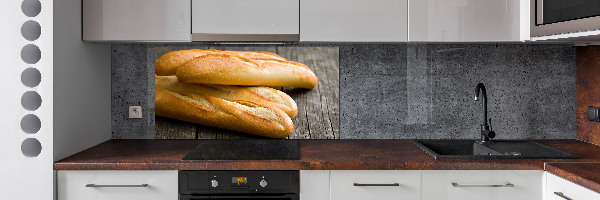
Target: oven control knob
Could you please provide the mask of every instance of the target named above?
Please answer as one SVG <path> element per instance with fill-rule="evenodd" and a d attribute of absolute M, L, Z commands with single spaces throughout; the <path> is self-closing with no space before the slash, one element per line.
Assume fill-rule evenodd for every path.
<path fill-rule="evenodd" d="M 259 184 L 261 187 L 266 187 L 267 185 L 267 181 L 266 181 L 263 179 L 262 179 Z"/>
<path fill-rule="evenodd" d="M 212 188 L 217 187 L 218 187 L 218 181 L 216 180 L 211 180 L 211 187 L 214 187 Z"/>

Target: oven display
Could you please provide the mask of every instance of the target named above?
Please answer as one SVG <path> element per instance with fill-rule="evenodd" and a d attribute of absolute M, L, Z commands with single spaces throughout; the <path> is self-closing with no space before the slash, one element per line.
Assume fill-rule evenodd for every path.
<path fill-rule="evenodd" d="M 247 177 L 232 177 L 232 183 L 235 184 L 246 184 L 247 182 Z"/>

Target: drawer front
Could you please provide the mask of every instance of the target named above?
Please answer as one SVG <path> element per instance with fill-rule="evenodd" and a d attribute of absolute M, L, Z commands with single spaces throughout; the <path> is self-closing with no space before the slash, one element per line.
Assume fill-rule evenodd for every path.
<path fill-rule="evenodd" d="M 192 0 L 192 33 L 207 34 L 299 34 L 299 4 L 299 0 L 254 0 L 250 1 L 246 0 Z"/>
<path fill-rule="evenodd" d="M 59 200 L 129 200 L 133 199 L 156 200 L 178 200 L 178 192 L 177 171 L 173 170 L 163 170 L 157 171 L 117 170 L 110 171 L 100 170 L 70 170 L 66 171 L 57 171 L 57 187 Z M 87 187 L 88 184 L 95 184 L 97 187 Z M 147 187 L 138 187 L 143 184 L 147 184 Z"/>
<path fill-rule="evenodd" d="M 395 199 L 412 200 L 416 200 L 420 199 L 421 173 L 420 171 L 385 171 L 381 170 L 373 171 L 366 170 L 356 171 L 349 171 L 333 170 L 331 173 L 330 186 L 331 196 L 331 200 L 390 200 Z M 389 185 L 390 186 L 381 185 L 383 184 Z"/>
<path fill-rule="evenodd" d="M 568 199 L 575 200 L 581 200 L 600 199 L 600 194 L 588 189 L 574 183 L 561 178 L 555 175 L 546 172 L 546 188 L 545 192 L 546 200 L 564 200 Z"/>
<path fill-rule="evenodd" d="M 329 200 L 330 196 L 330 192 L 329 188 L 330 184 L 330 170 L 300 170 L 300 200 Z"/>
<path fill-rule="evenodd" d="M 542 181 L 543 171 L 531 170 L 465 170 L 461 171 L 457 170 L 449 170 L 439 171 L 435 170 L 433 171 L 423 171 L 422 176 L 423 186 L 422 191 L 424 200 L 482 200 L 515 199 L 542 200 Z"/>

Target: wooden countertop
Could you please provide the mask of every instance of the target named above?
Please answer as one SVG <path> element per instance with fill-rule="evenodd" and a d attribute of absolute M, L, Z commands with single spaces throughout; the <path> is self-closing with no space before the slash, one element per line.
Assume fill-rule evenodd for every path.
<path fill-rule="evenodd" d="M 590 163 L 582 162 L 552 162 L 545 164 L 545 170 L 549 172 L 562 178 L 582 186 L 596 192 L 600 193 L 600 162 L 594 162 Z"/>
<path fill-rule="evenodd" d="M 600 193 L 600 162 L 600 146 L 576 140 L 536 140 L 536 142 L 570 153 L 579 155 L 582 159 L 442 159 L 436 160 L 414 145 L 408 140 L 300 140 L 300 160 L 227 160 L 185 161 L 181 160 L 186 154 L 197 146 L 203 140 L 110 140 L 54 163 L 54 170 L 543 170 Z"/>
<path fill-rule="evenodd" d="M 203 140 L 110 140 L 96 146 L 54 163 L 54 170 L 543 170 L 545 162 L 600 162 L 600 147 L 595 145 L 575 140 L 537 140 L 539 143 L 581 156 L 581 159 L 443 159 L 436 160 L 411 143 L 410 140 L 300 140 L 300 160 L 227 160 L 185 161 L 181 160 L 186 154 L 197 146 Z"/>

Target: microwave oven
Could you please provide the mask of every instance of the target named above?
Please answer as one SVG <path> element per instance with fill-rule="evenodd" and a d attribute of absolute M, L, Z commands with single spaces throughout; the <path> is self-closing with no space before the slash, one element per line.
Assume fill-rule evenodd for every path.
<path fill-rule="evenodd" d="M 563 38 L 586 36 L 600 34 L 600 0 L 531 0 L 531 34 L 532 38 L 558 39 Z"/>

